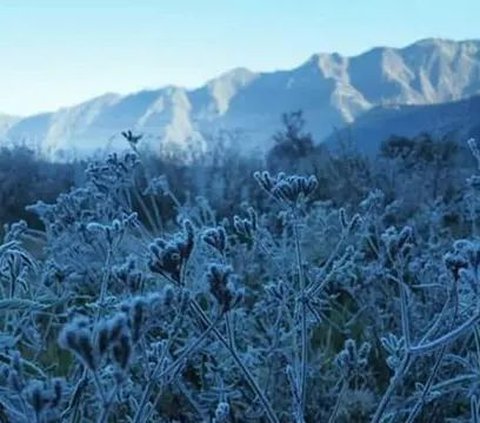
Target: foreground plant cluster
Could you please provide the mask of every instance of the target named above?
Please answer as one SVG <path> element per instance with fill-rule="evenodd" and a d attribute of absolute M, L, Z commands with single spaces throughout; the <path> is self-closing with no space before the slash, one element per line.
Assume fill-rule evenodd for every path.
<path fill-rule="evenodd" d="M 443 205 L 436 203 L 399 224 L 401 200 L 389 201 L 381 190 L 371 190 L 362 201 L 345 209 L 313 198 L 319 184 L 315 177 L 258 172 L 253 175 L 266 200 L 264 210 L 244 205 L 242 214 L 219 219 L 203 197 L 181 204 L 163 176 L 151 176 L 136 153 L 89 165 L 84 185 L 58 197 L 54 204 L 37 203 L 28 209 L 41 219 L 45 231 L 34 230 L 22 222 L 8 225 L 0 250 L 0 421 L 23 422 L 271 422 L 349 422 L 480 421 L 480 244 L 476 227 L 480 176 L 471 175 L 453 212 L 460 217 L 465 235 L 460 237 L 440 219 Z M 177 216 L 173 221 L 163 216 L 158 203 L 168 201 Z M 480 160 L 477 144 L 470 142 L 473 154 Z"/>

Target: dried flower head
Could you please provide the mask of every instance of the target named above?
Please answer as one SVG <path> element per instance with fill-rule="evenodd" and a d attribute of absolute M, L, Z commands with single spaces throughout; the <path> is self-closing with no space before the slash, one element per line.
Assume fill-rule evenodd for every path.
<path fill-rule="evenodd" d="M 272 177 L 267 170 L 263 172 L 255 172 L 254 177 L 260 186 L 277 200 L 291 206 L 293 206 L 303 199 L 306 199 L 311 196 L 318 186 L 318 182 L 315 176 L 312 175 L 307 177 L 296 175 L 287 176 L 283 173 L 279 173 L 276 177 Z"/>
<path fill-rule="evenodd" d="M 221 312 L 227 312 L 240 301 L 243 296 L 243 292 L 236 288 L 234 280 L 236 278 L 231 267 L 218 264 L 212 264 L 206 274 L 206 279 L 210 289 L 211 294 L 214 296 L 221 308 Z"/>
<path fill-rule="evenodd" d="M 98 364 L 91 338 L 91 328 L 89 322 L 84 319 L 77 319 L 72 322 L 64 326 L 59 337 L 59 346 L 72 352 L 76 357 L 80 359 L 85 366 L 91 370 L 95 370 Z"/>
<path fill-rule="evenodd" d="M 227 238 L 225 230 L 223 227 L 220 226 L 215 228 L 210 228 L 205 231 L 202 238 L 205 243 L 209 245 L 223 255 L 225 252 L 227 242 Z"/>
<path fill-rule="evenodd" d="M 150 253 L 149 267 L 152 272 L 158 273 L 169 277 L 179 284 L 182 270 L 186 264 L 193 250 L 194 242 L 194 233 L 193 226 L 189 220 L 184 221 L 184 229 L 183 234 L 177 234 L 171 241 L 167 241 L 161 238 L 156 239 L 149 245 Z"/>

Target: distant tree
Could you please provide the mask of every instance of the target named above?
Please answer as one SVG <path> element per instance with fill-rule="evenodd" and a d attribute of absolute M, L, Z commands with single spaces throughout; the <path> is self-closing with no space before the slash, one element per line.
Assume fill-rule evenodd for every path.
<path fill-rule="evenodd" d="M 413 153 L 415 149 L 415 140 L 407 137 L 393 135 L 383 142 L 382 142 L 380 151 L 382 156 L 391 159 L 398 159 L 404 162 L 411 160 L 414 155 Z"/>
<path fill-rule="evenodd" d="M 435 139 L 431 134 L 423 133 L 418 136 L 412 138 L 396 136 L 391 137 L 381 144 L 381 156 L 397 162 L 398 172 L 402 174 L 402 183 L 404 183 L 406 178 L 416 177 L 417 181 L 423 181 L 423 185 L 429 189 L 433 199 L 437 198 L 441 193 L 445 194 L 451 187 L 451 171 L 455 165 L 455 161 L 459 152 L 459 144 L 449 136 L 445 136 L 439 139 Z M 443 187 L 442 192 L 439 188 Z"/>
<path fill-rule="evenodd" d="M 275 171 L 298 171 L 305 167 L 312 160 L 315 150 L 314 141 L 312 136 L 309 132 L 305 131 L 305 123 L 302 110 L 293 112 L 282 114 L 282 128 L 273 135 L 274 145 L 267 155 L 267 165 L 270 170 Z"/>
<path fill-rule="evenodd" d="M 327 184 L 330 188 L 331 198 L 336 204 L 342 204 L 350 202 L 357 203 L 365 197 L 372 186 L 372 166 L 367 156 L 363 155 L 356 145 L 352 145 L 342 144 L 336 153 L 329 157 L 325 171 L 327 176 Z"/>
<path fill-rule="evenodd" d="M 33 215 L 25 210 L 25 206 L 32 204 L 39 200 L 47 202 L 52 201 L 61 193 L 69 189 L 74 183 L 76 169 L 82 165 L 75 163 L 50 163 L 43 160 L 36 155 L 34 151 L 24 146 L 17 146 L 12 148 L 2 147 L 0 151 L 0 225 L 22 219 L 34 224 L 38 223 Z"/>

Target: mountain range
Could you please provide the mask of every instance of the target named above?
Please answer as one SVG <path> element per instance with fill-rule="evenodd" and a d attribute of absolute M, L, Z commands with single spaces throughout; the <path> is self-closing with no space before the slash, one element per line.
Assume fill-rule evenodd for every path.
<path fill-rule="evenodd" d="M 444 125 L 450 117 L 451 108 L 458 110 L 466 106 L 462 101 L 480 94 L 480 40 L 455 41 L 440 39 L 425 39 L 403 48 L 378 47 L 353 57 L 346 57 L 336 53 L 315 54 L 295 69 L 270 72 L 253 72 L 244 68 L 237 68 L 207 82 L 204 86 L 194 89 L 172 86 L 125 95 L 107 94 L 72 107 L 66 107 L 54 112 L 25 117 L 12 117 L 0 114 L 0 142 L 21 142 L 36 146 L 47 156 L 54 159 L 89 154 L 98 150 L 117 149 L 126 145 L 119 134 L 122 130 L 131 129 L 144 134 L 144 142 L 157 151 L 203 149 L 222 132 L 236 133 L 231 138 L 241 152 L 265 152 L 272 144 L 271 136 L 279 127 L 281 113 L 302 109 L 308 128 L 317 140 L 333 140 L 337 133 L 347 130 L 359 137 L 356 141 L 362 146 L 372 138 L 372 146 L 379 137 L 399 129 L 409 131 L 422 130 L 425 116 L 438 127 Z M 465 117 L 459 110 L 457 123 Z M 444 108 L 437 105 L 452 103 Z"/>

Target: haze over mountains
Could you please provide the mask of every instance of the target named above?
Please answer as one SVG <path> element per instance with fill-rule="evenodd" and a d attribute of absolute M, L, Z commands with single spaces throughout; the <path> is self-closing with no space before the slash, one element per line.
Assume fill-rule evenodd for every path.
<path fill-rule="evenodd" d="M 266 151 L 271 145 L 271 134 L 279 128 L 280 115 L 285 112 L 302 109 L 310 131 L 317 140 L 332 139 L 331 134 L 347 125 L 384 119 L 389 122 L 397 111 L 403 116 L 400 127 L 408 130 L 420 127 L 418 118 L 408 120 L 411 110 L 429 109 L 425 106 L 458 101 L 480 94 L 480 40 L 456 41 L 436 39 L 426 39 L 400 49 L 379 47 L 354 57 L 345 57 L 338 54 L 316 54 L 295 69 L 260 73 L 239 68 L 226 73 L 193 90 L 172 86 L 150 91 L 144 91 L 125 96 L 107 94 L 76 106 L 24 118 L 16 118 L 0 115 L 0 142 L 24 142 L 38 146 L 43 153 L 51 158 L 89 154 L 99 149 L 121 149 L 125 144 L 119 135 L 120 131 L 130 129 L 144 133 L 146 141 L 156 151 L 173 149 L 206 148 L 211 137 L 221 131 L 241 131 L 237 141 L 242 152 Z M 388 133 L 390 124 L 383 124 L 382 134 Z M 357 142 L 366 143 L 364 132 L 361 138 Z M 405 106 L 424 106 L 418 109 Z M 450 115 L 442 111 L 446 119 Z"/>

